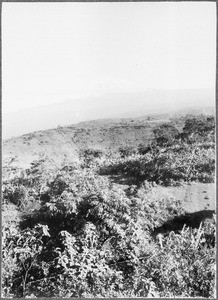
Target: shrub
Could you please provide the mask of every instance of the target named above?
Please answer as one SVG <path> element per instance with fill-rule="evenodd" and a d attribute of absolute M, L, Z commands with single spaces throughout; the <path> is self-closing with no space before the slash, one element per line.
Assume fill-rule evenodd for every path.
<path fill-rule="evenodd" d="M 21 210 L 19 222 L 16 227 L 4 212 L 3 243 L 2 253 L 3 297 L 167 297 L 214 297 L 215 231 L 215 220 L 207 220 L 197 229 L 183 227 L 174 232 L 170 229 L 168 233 L 164 232 L 165 236 L 155 235 L 155 228 L 164 228 L 165 223 L 175 217 L 183 218 L 184 211 L 181 202 L 171 197 L 161 185 L 175 185 L 185 181 L 213 182 L 214 178 L 215 160 L 215 146 L 211 137 L 213 133 L 213 118 L 203 122 L 204 131 L 208 133 L 202 135 L 203 142 L 199 140 L 190 142 L 189 138 L 183 143 L 177 137 L 177 131 L 169 124 L 163 124 L 155 129 L 157 142 L 145 148 L 123 148 L 118 152 L 103 153 L 97 150 L 87 149 L 81 152 L 81 165 L 64 160 L 60 168 L 56 166 L 44 157 L 34 162 L 28 170 L 20 171 L 10 169 L 11 177 L 4 176 L 3 197 L 5 203 L 11 201 L 21 208 L 25 206 L 28 199 L 32 198 L 40 202 L 39 208 L 29 211 Z M 129 184 L 116 184 L 116 178 L 130 178 Z M 190 124 L 188 120 L 183 133 L 190 137 Z M 9 207 L 8 203 L 4 205 L 5 209 Z M 16 206 L 11 204 L 14 208 L 17 214 Z"/>
<path fill-rule="evenodd" d="M 193 230 L 185 227 L 179 236 L 173 232 L 167 237 L 163 238 L 160 247 L 159 251 L 154 254 L 147 262 L 146 268 L 141 268 L 142 276 L 151 278 L 154 282 L 156 287 L 159 292 L 160 296 L 167 297 L 205 297 L 214 298 L 215 278 L 215 272 L 214 268 L 215 262 L 215 248 L 205 246 L 205 228 L 201 228 Z M 215 238 L 214 233 L 212 233 L 214 237 Z"/>
<path fill-rule="evenodd" d="M 214 181 L 215 164 L 215 151 L 213 147 L 209 148 L 205 148 L 198 144 L 194 145 L 182 144 L 178 144 L 161 149 L 157 147 L 156 152 L 149 152 L 143 155 L 133 155 L 123 158 L 119 157 L 109 160 L 105 160 L 101 165 L 98 173 L 107 175 L 112 174 L 116 175 L 121 174 L 131 177 L 134 177 L 138 183 L 142 182 L 144 180 L 153 181 L 159 184 L 168 185 L 174 184 L 175 182 L 182 181 L 189 181 L 212 182 Z"/>
<path fill-rule="evenodd" d="M 201 116 L 187 118 L 185 122 L 185 124 L 183 128 L 182 138 L 190 142 L 202 142 L 206 139 L 209 141 L 215 141 L 215 120 L 214 116 L 209 116 L 199 115 Z"/>
<path fill-rule="evenodd" d="M 119 152 L 121 156 L 121 158 L 124 158 L 136 153 L 136 151 L 135 147 L 131 147 L 127 146 L 125 147 L 121 147 L 119 148 Z"/>
<path fill-rule="evenodd" d="M 28 191 L 25 186 L 22 185 L 18 186 L 14 186 L 10 184 L 6 184 L 3 190 L 3 196 L 4 202 L 6 199 L 7 203 L 9 201 L 14 204 L 21 208 L 25 208 L 28 202 Z"/>
<path fill-rule="evenodd" d="M 155 142 L 156 142 L 158 146 L 171 145 L 179 135 L 179 132 L 172 124 L 168 123 L 164 123 L 157 127 L 153 130 L 155 138 Z"/>

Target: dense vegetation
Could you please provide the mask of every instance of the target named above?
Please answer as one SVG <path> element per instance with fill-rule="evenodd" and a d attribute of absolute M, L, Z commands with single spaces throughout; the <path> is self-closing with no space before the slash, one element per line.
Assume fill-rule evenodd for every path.
<path fill-rule="evenodd" d="M 56 167 L 52 159 L 43 155 L 39 161 L 34 161 L 29 169 L 13 169 L 10 164 L 4 166 L 5 175 L 3 179 L 3 201 L 2 276 L 3 280 L 2 297 L 204 297 L 213 298 L 215 287 L 215 218 L 207 219 L 197 228 L 188 227 L 184 224 L 182 230 L 175 230 L 162 235 L 156 235 L 154 230 L 169 220 L 185 214 L 181 201 L 165 195 L 160 187 L 181 185 L 192 182 L 213 182 L 215 169 L 215 144 L 214 137 L 215 125 L 213 117 L 197 117 L 189 116 L 184 119 L 183 129 L 179 130 L 171 123 L 157 125 L 153 131 L 153 139 L 148 143 L 133 147 L 120 147 L 119 151 L 114 152 L 91 149 L 81 149 L 79 163 L 64 160 L 61 167 Z"/>

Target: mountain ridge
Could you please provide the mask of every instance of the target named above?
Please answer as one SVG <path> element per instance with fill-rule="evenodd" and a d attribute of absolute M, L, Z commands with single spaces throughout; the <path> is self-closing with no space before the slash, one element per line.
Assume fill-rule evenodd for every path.
<path fill-rule="evenodd" d="M 161 123 L 174 122 L 179 130 L 183 123 L 178 121 L 182 116 L 186 115 L 186 110 L 183 114 L 181 110 L 172 114 L 149 114 L 145 116 L 130 118 L 102 119 L 81 122 L 67 126 L 59 126 L 55 128 L 31 132 L 14 138 L 3 140 L 3 163 L 7 163 L 13 159 L 15 164 L 29 165 L 34 160 L 46 155 L 54 159 L 57 163 L 61 161 L 66 157 L 71 160 L 78 161 L 80 151 L 87 148 L 98 149 L 104 151 L 108 150 L 115 151 L 121 147 L 134 147 L 140 144 L 148 144 L 153 136 L 153 128 Z M 193 111 L 195 115 L 203 113 L 206 114 L 213 114 L 214 107 L 207 107 L 207 109 L 203 108 L 196 108 L 193 110 L 188 109 L 189 113 Z"/>
<path fill-rule="evenodd" d="M 215 104 L 215 96 L 212 90 L 208 89 L 204 89 L 200 90 L 147 90 L 146 92 L 128 93 L 117 93 L 100 96 L 70 100 L 67 100 L 63 102 L 46 105 L 9 113 L 3 115 L 2 125 L 3 131 L 3 139 L 35 131 L 57 127 L 58 125 L 65 126 L 75 123 L 97 119 L 128 117 L 138 117 L 153 113 L 173 113 L 177 110 L 187 107 L 198 106 L 210 106 Z"/>

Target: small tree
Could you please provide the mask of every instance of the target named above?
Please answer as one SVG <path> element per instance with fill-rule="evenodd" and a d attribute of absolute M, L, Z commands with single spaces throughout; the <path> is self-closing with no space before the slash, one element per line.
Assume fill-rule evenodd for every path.
<path fill-rule="evenodd" d="M 204 141 L 207 136 L 207 141 L 209 136 L 211 141 L 215 140 L 214 139 L 215 129 L 215 121 L 214 116 L 209 116 L 207 117 L 203 115 L 199 115 L 201 116 L 187 118 L 185 122 L 185 124 L 183 128 L 182 138 L 190 142 L 200 142 Z"/>
<path fill-rule="evenodd" d="M 172 143 L 176 138 L 179 134 L 179 132 L 173 125 L 166 123 L 164 123 L 154 129 L 153 131 L 155 138 L 155 140 L 158 146 L 162 146 L 166 144 L 168 145 L 172 144 Z"/>

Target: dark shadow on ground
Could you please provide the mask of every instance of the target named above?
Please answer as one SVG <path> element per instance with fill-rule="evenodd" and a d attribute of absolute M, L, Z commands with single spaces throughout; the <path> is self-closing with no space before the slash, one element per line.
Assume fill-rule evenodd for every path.
<path fill-rule="evenodd" d="M 140 186 L 140 184 L 146 179 L 144 178 L 139 178 L 138 176 L 138 178 L 134 176 L 130 177 L 132 176 L 127 176 L 126 174 L 126 176 L 122 174 L 118 175 L 110 175 L 109 177 L 111 181 L 111 182 L 123 185 L 127 185 L 131 186 L 132 185 Z"/>
<path fill-rule="evenodd" d="M 190 213 L 176 217 L 166 222 L 161 226 L 154 229 L 153 233 L 156 237 L 157 234 L 167 234 L 171 231 L 177 232 L 183 229 L 184 225 L 191 228 L 199 228 L 201 222 L 205 221 L 207 219 L 211 219 L 215 213 L 215 210 L 201 210 L 201 211 Z"/>

